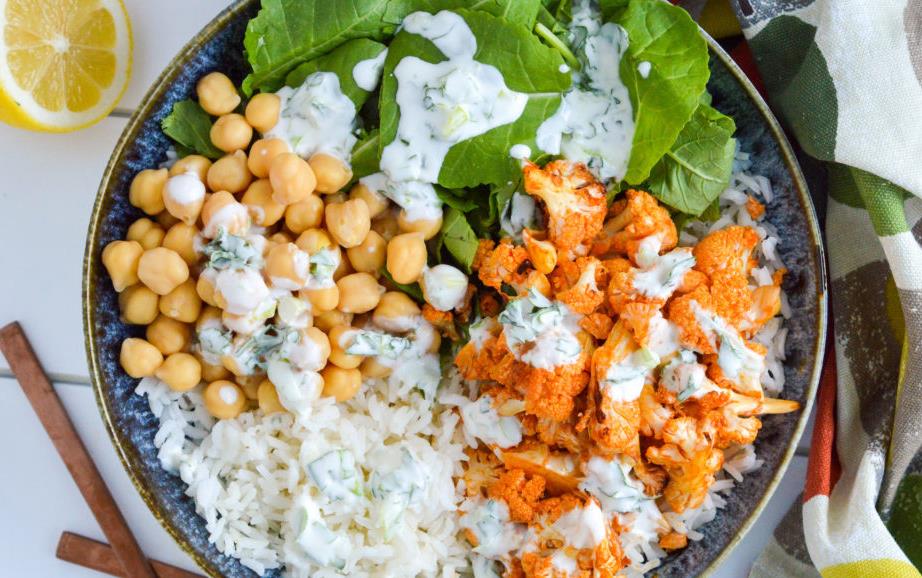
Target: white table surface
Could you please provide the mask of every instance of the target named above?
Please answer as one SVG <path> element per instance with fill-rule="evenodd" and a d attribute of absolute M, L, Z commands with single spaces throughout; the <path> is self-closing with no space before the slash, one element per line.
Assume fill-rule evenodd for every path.
<path fill-rule="evenodd" d="M 125 0 L 133 26 L 135 48 L 133 74 L 127 92 L 113 115 L 91 128 L 67 135 L 49 135 L 26 132 L 0 124 L 0 231 L 0 325 L 18 319 L 24 326 L 80 433 L 91 452 L 146 554 L 153 558 L 191 570 L 196 567 L 155 520 L 133 488 L 110 443 L 90 389 L 82 336 L 81 299 L 81 272 L 86 229 L 101 174 L 117 138 L 152 81 L 186 41 L 225 6 L 225 0 Z M 102 575 L 55 559 L 54 553 L 61 531 L 68 530 L 103 541 L 103 536 L 12 375 L 6 362 L 0 355 L 0 438 L 7 440 L 0 476 L 0 577 L 26 576 L 93 577 Z M 715 576 L 719 578 L 744 577 L 777 524 L 803 489 L 809 429 L 784 479 L 758 522 Z"/>

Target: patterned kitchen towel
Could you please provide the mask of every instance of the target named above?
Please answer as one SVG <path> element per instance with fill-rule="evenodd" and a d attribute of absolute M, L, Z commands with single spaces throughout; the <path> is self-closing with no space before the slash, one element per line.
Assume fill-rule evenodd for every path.
<path fill-rule="evenodd" d="M 922 0 L 730 0 L 747 38 L 773 109 L 806 153 L 827 164 L 829 176 L 826 234 L 831 282 L 833 370 L 827 371 L 821 387 L 803 507 L 793 507 L 752 569 L 751 577 L 919 577 L 922 564 L 922 245 Z"/>

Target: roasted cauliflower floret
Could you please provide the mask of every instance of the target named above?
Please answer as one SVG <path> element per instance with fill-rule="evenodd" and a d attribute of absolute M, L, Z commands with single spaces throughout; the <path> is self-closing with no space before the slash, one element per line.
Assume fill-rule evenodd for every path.
<path fill-rule="evenodd" d="M 752 254 L 759 241 L 759 236 L 751 227 L 731 226 L 713 232 L 704 237 L 693 250 L 696 261 L 696 269 L 702 272 L 715 281 L 730 276 L 741 276 L 745 281 L 756 262 Z"/>
<path fill-rule="evenodd" d="M 622 322 L 615 324 L 606 342 L 594 352 L 592 360 L 592 374 L 589 405 L 590 417 L 590 437 L 596 442 L 598 449 L 608 454 L 626 454 L 635 458 L 639 457 L 639 431 L 641 424 L 640 404 L 638 400 L 622 401 L 612 396 L 609 388 L 605 383 L 605 377 L 610 367 L 624 360 L 636 350 L 637 346 L 630 333 Z"/>
<path fill-rule="evenodd" d="M 680 514 L 689 508 L 695 508 L 702 504 L 710 486 L 714 483 L 716 473 L 722 468 L 724 456 L 722 450 L 711 447 L 686 458 L 678 446 L 671 444 L 647 447 L 646 456 L 651 462 L 665 467 L 669 475 L 669 480 L 664 490 L 663 495 L 672 510 Z"/>
<path fill-rule="evenodd" d="M 545 479 L 539 475 L 528 473 L 521 469 L 507 469 L 489 489 L 489 496 L 496 499 L 505 501 L 509 509 L 510 518 L 513 522 L 526 523 L 531 523 L 537 512 L 537 506 L 545 491 Z"/>
<path fill-rule="evenodd" d="M 564 254 L 579 254 L 583 245 L 594 238 L 602 229 L 607 209 L 605 187 L 593 176 L 585 165 L 564 160 L 549 162 L 543 169 L 532 163 L 528 163 L 523 167 L 525 191 L 542 201 L 547 214 L 548 238 L 558 251 Z"/>
<path fill-rule="evenodd" d="M 625 193 L 626 198 L 615 202 L 610 209 L 611 218 L 606 222 L 601 233 L 594 241 L 591 251 L 593 255 L 604 257 L 619 255 L 626 255 L 637 265 L 642 267 L 657 255 L 670 250 L 676 246 L 678 239 L 676 227 L 667 210 L 659 204 L 648 192 L 630 189 Z"/>
<path fill-rule="evenodd" d="M 504 239 L 498 245 L 494 245 L 490 242 L 481 241 L 473 266 L 483 284 L 501 292 L 503 284 L 523 284 L 527 277 L 526 269 L 529 257 L 524 247 L 514 245 L 510 239 Z"/>
<path fill-rule="evenodd" d="M 579 257 L 574 264 L 579 272 L 579 276 L 565 288 L 556 291 L 555 298 L 569 306 L 574 311 L 580 314 L 587 315 L 592 313 L 605 301 L 605 289 L 608 283 L 608 272 L 598 259 L 591 257 Z"/>
<path fill-rule="evenodd" d="M 467 449 L 468 460 L 464 465 L 464 472 L 463 476 L 465 493 L 468 496 L 486 496 L 489 489 L 499 478 L 503 469 L 501 463 L 491 450 L 480 449 Z"/>

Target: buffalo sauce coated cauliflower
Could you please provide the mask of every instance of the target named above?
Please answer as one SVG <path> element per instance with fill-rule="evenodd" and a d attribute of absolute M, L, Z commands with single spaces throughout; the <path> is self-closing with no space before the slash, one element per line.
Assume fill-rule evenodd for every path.
<path fill-rule="evenodd" d="M 565 287 L 555 290 L 555 298 L 569 306 L 571 310 L 584 315 L 592 314 L 605 300 L 605 291 L 608 284 L 608 271 L 596 257 L 581 257 L 572 263 L 578 275 L 575 279 L 568 279 Z M 564 270 L 563 266 L 557 270 Z"/>
<path fill-rule="evenodd" d="M 549 240 L 563 256 L 581 252 L 580 247 L 592 239 L 601 231 L 607 208 L 605 187 L 593 176 L 585 165 L 564 160 L 557 160 L 549 163 L 543 168 L 529 162 L 523 167 L 525 192 L 543 201 L 547 216 L 547 227 Z"/>
<path fill-rule="evenodd" d="M 610 209 L 611 218 L 606 222 L 601 233 L 594 241 L 591 251 L 593 255 L 604 257 L 619 255 L 628 255 L 636 265 L 643 266 L 645 259 L 672 249 L 676 246 L 678 239 L 676 227 L 667 210 L 663 207 L 648 192 L 630 189 L 626 193 L 626 198 L 615 202 Z"/>
<path fill-rule="evenodd" d="M 696 261 L 696 269 L 704 273 L 713 279 L 718 278 L 722 279 L 729 276 L 741 276 L 747 278 L 752 268 L 756 263 L 752 254 L 759 241 L 759 236 L 751 227 L 731 226 L 713 232 L 704 237 L 693 250 Z"/>

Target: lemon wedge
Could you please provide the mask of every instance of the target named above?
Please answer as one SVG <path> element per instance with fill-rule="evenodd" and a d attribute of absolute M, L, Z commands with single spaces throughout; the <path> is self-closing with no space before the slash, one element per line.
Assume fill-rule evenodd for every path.
<path fill-rule="evenodd" d="M 67 132 L 92 124 L 105 116 L 113 109 L 127 86 L 131 68 L 132 40 L 128 15 L 121 0 L 0 0 L 0 6 L 3 37 L 0 41 L 0 121 L 26 129 L 54 132 Z"/>

